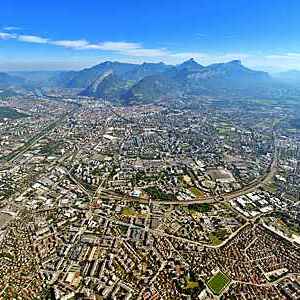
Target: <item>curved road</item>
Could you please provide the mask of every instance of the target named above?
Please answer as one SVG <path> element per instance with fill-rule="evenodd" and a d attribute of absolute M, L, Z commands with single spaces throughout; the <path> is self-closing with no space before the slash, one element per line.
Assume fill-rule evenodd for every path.
<path fill-rule="evenodd" d="M 248 193 L 256 191 L 260 187 L 266 183 L 271 180 L 276 171 L 277 167 L 277 149 L 275 149 L 273 159 L 265 175 L 262 176 L 253 182 L 239 190 L 229 193 L 222 194 L 218 196 L 210 196 L 205 198 L 192 200 L 188 201 L 173 201 L 155 200 L 150 201 L 155 204 L 168 205 L 186 205 L 202 203 L 212 203 L 222 201 L 228 201 L 232 199 Z M 106 190 L 102 189 L 102 195 L 113 198 L 119 198 L 123 200 L 132 201 L 136 201 L 142 203 L 149 203 L 149 200 L 147 199 L 135 197 L 131 197 L 127 195 L 122 195 L 110 190 Z"/>

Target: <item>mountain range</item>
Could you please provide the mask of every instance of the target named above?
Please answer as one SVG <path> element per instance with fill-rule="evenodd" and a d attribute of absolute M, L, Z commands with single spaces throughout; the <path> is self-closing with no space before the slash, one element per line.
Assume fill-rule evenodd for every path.
<path fill-rule="evenodd" d="M 2 72 L 0 72 L 0 88 L 4 89 L 5 88 L 16 85 L 17 86 L 24 85 L 25 83 L 25 79 L 22 78 L 17 76 L 12 75 Z"/>
<path fill-rule="evenodd" d="M 135 64 L 107 61 L 86 69 L 78 71 L 46 72 L 17 72 L 9 74 L 0 73 L 0 87 L 22 86 L 43 87 L 75 88 L 80 90 L 79 95 L 105 99 L 112 102 L 126 104 L 152 103 L 166 99 L 189 95 L 224 97 L 268 97 L 277 95 L 279 90 L 283 89 L 293 94 L 296 86 L 300 88 L 300 81 L 294 80 L 292 86 L 288 76 L 292 74 L 283 74 L 273 77 L 265 72 L 252 70 L 244 66 L 238 59 L 225 63 L 219 63 L 206 66 L 201 65 L 192 58 L 178 65 L 169 65 L 162 63 L 151 63 Z M 293 76 L 297 77 L 294 71 Z"/>
<path fill-rule="evenodd" d="M 295 85 L 300 85 L 300 71 L 298 70 L 290 70 L 283 72 L 274 74 L 273 77 L 283 82 L 284 82 Z"/>

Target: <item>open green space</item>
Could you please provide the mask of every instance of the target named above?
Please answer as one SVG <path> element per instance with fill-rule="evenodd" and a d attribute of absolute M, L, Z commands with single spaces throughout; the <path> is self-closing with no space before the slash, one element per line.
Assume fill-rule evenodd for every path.
<path fill-rule="evenodd" d="M 6 118 L 9 119 L 14 119 L 28 117 L 28 115 L 24 113 L 19 112 L 16 110 L 12 108 L 3 106 L 0 106 L 0 119 Z"/>
<path fill-rule="evenodd" d="M 212 233 L 210 233 L 209 236 L 210 241 L 213 246 L 216 246 L 220 244 L 221 242 L 221 241 L 218 236 Z"/>
<path fill-rule="evenodd" d="M 227 238 L 229 234 L 225 228 L 220 228 L 214 231 L 215 232 L 210 232 L 209 235 L 208 235 L 211 242 L 214 246 L 218 245 Z"/>
<path fill-rule="evenodd" d="M 192 204 L 188 206 L 189 210 L 198 212 L 202 213 L 206 213 L 210 211 L 211 211 L 212 208 L 210 204 L 206 203 L 201 203 L 203 204 Z"/>
<path fill-rule="evenodd" d="M 41 153 L 42 154 L 53 155 L 57 153 L 61 146 L 62 148 L 63 144 L 63 141 L 60 141 L 56 142 L 52 142 L 48 144 L 44 145 L 43 146 L 40 151 Z"/>
<path fill-rule="evenodd" d="M 135 217 L 144 218 L 148 215 L 142 212 L 137 211 L 132 208 L 128 207 L 126 207 L 122 209 L 122 215 L 129 217 Z"/>
<path fill-rule="evenodd" d="M 204 194 L 201 190 L 196 187 L 191 187 L 190 190 L 196 197 L 203 197 L 204 195 Z"/>
<path fill-rule="evenodd" d="M 137 214 L 137 213 L 134 209 L 127 207 L 126 207 L 122 209 L 122 213 L 123 215 L 131 217 L 132 216 L 136 216 Z"/>
<path fill-rule="evenodd" d="M 144 189 L 145 192 L 155 199 L 158 199 L 166 201 L 171 200 L 173 200 L 174 196 L 172 194 L 168 194 L 163 191 L 160 189 L 156 187 L 148 187 Z"/>
<path fill-rule="evenodd" d="M 221 291 L 230 283 L 230 279 L 223 273 L 222 272 L 218 272 L 212 277 L 210 279 L 207 284 L 208 286 L 215 295 L 220 295 Z"/>
<path fill-rule="evenodd" d="M 14 256 L 8 252 L 4 252 L 0 253 L 0 260 L 2 258 L 6 258 L 10 260 L 13 260 L 14 258 Z"/>

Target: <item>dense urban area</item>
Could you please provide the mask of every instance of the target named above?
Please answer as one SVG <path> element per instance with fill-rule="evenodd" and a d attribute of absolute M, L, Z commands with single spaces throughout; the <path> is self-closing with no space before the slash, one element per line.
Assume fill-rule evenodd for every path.
<path fill-rule="evenodd" d="M 300 0 L 73 0 L 2 0 L 0 8 L 0 300 L 300 300 Z"/>
<path fill-rule="evenodd" d="M 198 299 L 300 299 L 300 131 L 298 106 L 292 101 L 282 101 L 275 97 L 237 99 L 238 95 L 222 97 L 194 95 L 169 95 L 168 101 L 125 105 L 109 101 L 102 94 L 101 98 L 76 92 L 72 89 L 48 87 L 42 90 L 29 89 L 19 94 L 5 89 L 0 96 L 0 299 Z M 235 66 L 241 68 L 239 62 L 230 62 Z"/>

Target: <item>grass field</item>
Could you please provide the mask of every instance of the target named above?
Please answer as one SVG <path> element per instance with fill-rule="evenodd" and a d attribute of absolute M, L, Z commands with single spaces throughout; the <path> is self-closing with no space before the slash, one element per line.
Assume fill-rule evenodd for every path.
<path fill-rule="evenodd" d="M 211 242 L 213 246 L 216 246 L 220 244 L 221 242 L 221 241 L 215 234 L 211 233 L 209 235 L 210 242 Z"/>
<path fill-rule="evenodd" d="M 133 209 L 133 208 L 126 207 L 122 209 L 122 214 L 127 217 L 133 217 L 146 218 L 147 216 L 148 215 L 142 212 L 139 212 Z"/>
<path fill-rule="evenodd" d="M 204 192 L 201 191 L 201 190 L 196 187 L 191 187 L 190 190 L 196 197 L 200 198 L 204 197 Z"/>
<path fill-rule="evenodd" d="M 207 284 L 208 286 L 215 295 L 220 295 L 221 291 L 229 284 L 230 280 L 224 273 L 220 272 L 219 272 L 212 277 L 211 277 Z"/>
<path fill-rule="evenodd" d="M 138 214 L 137 213 L 134 209 L 127 207 L 122 209 L 122 214 L 126 216 L 133 217 L 134 217 Z"/>

